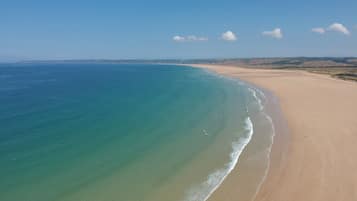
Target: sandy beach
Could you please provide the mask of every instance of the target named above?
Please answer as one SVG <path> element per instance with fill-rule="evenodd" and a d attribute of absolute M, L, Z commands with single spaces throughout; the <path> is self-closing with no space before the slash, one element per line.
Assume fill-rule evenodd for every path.
<path fill-rule="evenodd" d="M 344 201 L 357 200 L 357 159 L 357 83 L 339 80 L 323 75 L 308 73 L 303 71 L 250 69 L 227 66 L 207 65 L 192 65 L 192 66 L 205 68 L 230 77 L 237 77 L 271 92 L 278 97 L 283 115 L 287 121 L 289 140 L 283 143 L 274 143 L 272 153 L 279 156 L 273 158 L 268 175 L 255 198 L 256 201 Z M 224 185 L 214 193 L 210 200 L 238 200 L 234 193 L 239 191 L 235 186 L 233 181 L 228 185 Z M 287 149 L 280 149 L 279 146 L 287 146 Z M 235 169 L 232 174 L 238 174 Z"/>

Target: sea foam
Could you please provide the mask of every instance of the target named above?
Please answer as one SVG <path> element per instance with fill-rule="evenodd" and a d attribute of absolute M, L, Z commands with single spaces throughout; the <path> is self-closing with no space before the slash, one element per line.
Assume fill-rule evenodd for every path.
<path fill-rule="evenodd" d="M 253 124 L 250 117 L 246 117 L 245 124 L 246 136 L 239 139 L 239 140 L 232 143 L 232 151 L 230 155 L 230 160 L 225 166 L 225 167 L 218 170 L 209 175 L 206 181 L 196 188 L 192 189 L 187 195 L 185 201 L 204 201 L 208 200 L 213 193 L 218 189 L 229 174 L 233 171 L 237 164 L 239 160 L 241 154 L 245 148 L 250 142 L 254 132 Z M 272 128 L 271 145 L 267 149 L 267 154 L 268 162 L 267 167 L 261 180 L 258 185 L 255 193 L 252 200 L 254 199 L 260 190 L 262 185 L 266 179 L 270 168 L 270 157 L 272 146 L 274 142 L 275 130 L 272 118 L 265 112 L 264 107 L 266 99 L 265 93 L 258 89 L 248 85 L 248 90 L 252 95 L 258 105 L 259 112 L 268 120 Z M 237 82 L 241 85 L 247 85 L 243 82 Z M 249 112 L 247 107 L 248 114 Z"/>
<path fill-rule="evenodd" d="M 260 111 L 264 117 L 268 120 L 271 126 L 272 132 L 271 139 L 271 143 L 269 147 L 267 149 L 267 154 L 268 162 L 267 167 L 264 172 L 264 174 L 261 180 L 258 185 L 254 195 L 252 199 L 250 200 L 254 201 L 256 197 L 260 190 L 268 175 L 270 168 L 271 153 L 274 142 L 275 134 L 275 129 L 274 125 L 273 120 L 264 110 L 264 105 L 263 100 L 266 100 L 266 97 L 264 93 L 260 90 L 256 88 L 254 88 L 248 87 L 249 91 L 251 92 L 253 96 L 256 100 L 259 106 Z M 257 92 L 259 94 L 259 98 L 257 94 Z"/>
<path fill-rule="evenodd" d="M 206 201 L 214 193 L 236 166 L 238 162 L 240 156 L 244 149 L 250 141 L 254 133 L 253 124 L 249 116 L 245 120 L 245 137 L 241 137 L 239 140 L 232 143 L 232 151 L 230 155 L 230 161 L 222 168 L 217 170 L 208 176 L 207 180 L 201 184 L 196 188 L 190 190 L 184 200 L 187 201 Z"/>

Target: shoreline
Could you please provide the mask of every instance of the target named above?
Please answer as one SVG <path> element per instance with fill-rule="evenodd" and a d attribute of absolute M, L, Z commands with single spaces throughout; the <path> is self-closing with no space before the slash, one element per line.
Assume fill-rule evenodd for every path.
<path fill-rule="evenodd" d="M 253 178 L 255 182 L 251 182 L 249 188 L 249 192 L 243 192 L 245 197 L 254 197 L 257 192 L 257 186 L 260 186 L 267 174 L 269 168 L 270 154 L 275 134 L 274 127 L 271 116 L 276 116 L 270 114 L 266 109 L 266 105 L 273 103 L 270 99 L 272 95 L 267 93 L 267 91 L 244 81 L 224 76 L 208 70 L 202 69 L 208 73 L 233 82 L 237 82 L 240 87 L 244 87 L 246 91 L 249 95 L 246 100 L 247 102 L 246 108 L 247 116 L 245 120 L 245 128 L 246 136 L 240 138 L 236 141 L 232 141 L 232 151 L 230 154 L 230 161 L 226 163 L 224 168 L 219 169 L 211 173 L 203 184 L 209 183 L 212 184 L 211 179 L 212 176 L 216 177 L 218 172 L 225 171 L 224 175 L 219 176 L 217 182 L 209 191 L 209 192 L 198 200 L 207 201 L 212 200 L 212 197 L 216 197 L 217 192 L 220 192 L 227 179 L 231 181 L 231 173 L 236 172 L 235 168 L 239 167 L 239 173 L 253 171 L 257 173 Z M 264 129 L 268 129 L 272 131 L 269 133 L 268 138 L 259 136 Z M 187 197 L 183 200 L 196 200 L 199 193 Z M 253 166 L 249 160 L 250 155 L 254 155 L 254 164 Z M 247 190 L 245 182 L 241 182 L 239 185 L 246 191 Z M 250 169 L 242 167 L 240 167 L 245 165 L 246 166 L 250 166 Z M 184 66 L 186 67 L 193 68 L 192 66 Z M 268 149 L 269 153 L 264 152 Z M 245 181 L 244 178 L 243 180 L 239 179 L 239 181 Z M 242 177 L 241 173 L 238 177 Z M 279 109 L 274 106 L 274 109 Z M 191 199 L 193 197 L 196 199 Z"/>
<path fill-rule="evenodd" d="M 287 125 L 283 117 L 280 107 L 278 98 L 273 93 L 266 89 L 253 83 L 240 79 L 236 79 L 241 85 L 245 85 L 254 98 L 253 104 L 260 105 L 256 111 L 251 111 L 247 107 L 248 117 L 253 118 L 254 132 L 251 139 L 241 152 L 239 160 L 228 174 L 220 185 L 215 188 L 215 189 L 206 200 L 210 201 L 221 200 L 234 200 L 238 198 L 241 200 L 254 200 L 266 179 L 269 175 L 270 166 L 272 166 L 271 161 L 277 164 L 281 164 L 282 157 L 286 150 L 287 135 L 285 135 L 287 129 Z M 224 77 L 224 79 L 235 79 L 238 77 L 227 76 L 210 69 L 204 68 L 203 69 Z M 201 66 L 192 65 L 186 66 L 203 68 Z M 278 121 L 280 124 L 276 125 Z"/>
<path fill-rule="evenodd" d="M 270 175 L 272 170 L 277 169 L 279 165 L 283 164 L 284 158 L 288 150 L 289 138 L 289 133 L 287 123 L 283 114 L 280 107 L 280 103 L 278 97 L 270 91 L 266 89 L 249 82 L 244 81 L 249 85 L 254 87 L 262 93 L 263 93 L 265 100 L 264 109 L 263 113 L 270 122 L 272 126 L 273 132 L 271 143 L 269 150 L 268 156 L 268 163 L 263 177 L 261 181 L 258 185 L 255 193 L 251 200 L 255 200 L 259 193 L 261 189 Z M 261 134 L 265 134 L 264 132 Z"/>
<path fill-rule="evenodd" d="M 277 142 L 274 142 L 271 163 L 267 178 L 262 185 L 254 201 L 282 201 L 286 200 L 297 201 L 324 201 L 347 200 L 357 200 L 357 187 L 355 183 L 357 176 L 353 174 L 357 167 L 357 161 L 352 159 L 357 153 L 355 146 L 357 129 L 357 87 L 356 83 L 335 79 L 327 76 L 314 74 L 302 71 L 289 70 L 257 69 L 241 68 L 233 66 L 196 64 L 189 66 L 207 69 L 228 77 L 238 78 L 268 91 L 275 95 L 279 100 L 283 118 L 287 123 L 289 134 L 280 135 L 290 138 L 288 143 L 276 136 Z M 210 200 L 237 200 L 238 194 L 234 196 L 216 192 Z M 229 188 L 233 189 L 240 181 L 230 182 Z M 274 126 L 282 126 L 279 121 Z M 219 192 L 227 187 L 221 186 Z M 281 151 L 286 145 L 286 151 Z M 237 171 L 233 169 L 232 174 Z M 228 180 L 230 175 L 224 183 Z"/>

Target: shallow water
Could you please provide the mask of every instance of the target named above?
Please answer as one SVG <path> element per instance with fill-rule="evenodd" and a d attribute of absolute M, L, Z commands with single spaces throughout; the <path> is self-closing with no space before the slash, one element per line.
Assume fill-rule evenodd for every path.
<path fill-rule="evenodd" d="M 249 104 L 255 99 L 247 87 L 234 80 L 226 79 L 199 69 L 178 66 L 129 64 L 0 64 L 0 200 L 34 200 L 38 201 L 57 200 L 123 200 L 127 201 L 148 200 L 205 200 L 222 182 L 235 165 L 242 149 L 249 141 L 252 134 L 248 110 L 248 106 L 257 108 L 260 106 Z"/>

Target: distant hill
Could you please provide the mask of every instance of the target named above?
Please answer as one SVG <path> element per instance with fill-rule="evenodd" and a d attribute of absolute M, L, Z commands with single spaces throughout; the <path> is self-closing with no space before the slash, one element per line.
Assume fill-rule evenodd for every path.
<path fill-rule="evenodd" d="M 300 67 L 304 68 L 315 67 L 357 67 L 357 58 L 350 57 L 350 58 L 325 57 L 321 58 L 297 57 L 292 58 L 261 58 L 239 59 L 224 59 L 202 60 L 192 60 L 196 63 L 198 61 L 199 63 L 203 62 L 204 63 L 233 65 L 245 67 L 256 67 L 263 68 L 261 67 L 274 68 L 286 68 L 293 67 L 295 68 Z"/>
<path fill-rule="evenodd" d="M 206 63 L 213 64 L 230 65 L 251 68 L 258 68 L 281 69 L 294 69 L 305 70 L 310 72 L 323 74 L 327 74 L 340 79 L 357 81 L 357 58 L 350 57 L 346 58 L 329 57 L 319 58 L 298 57 L 296 58 L 263 58 L 241 59 L 222 59 L 202 61 L 198 63 Z"/>

